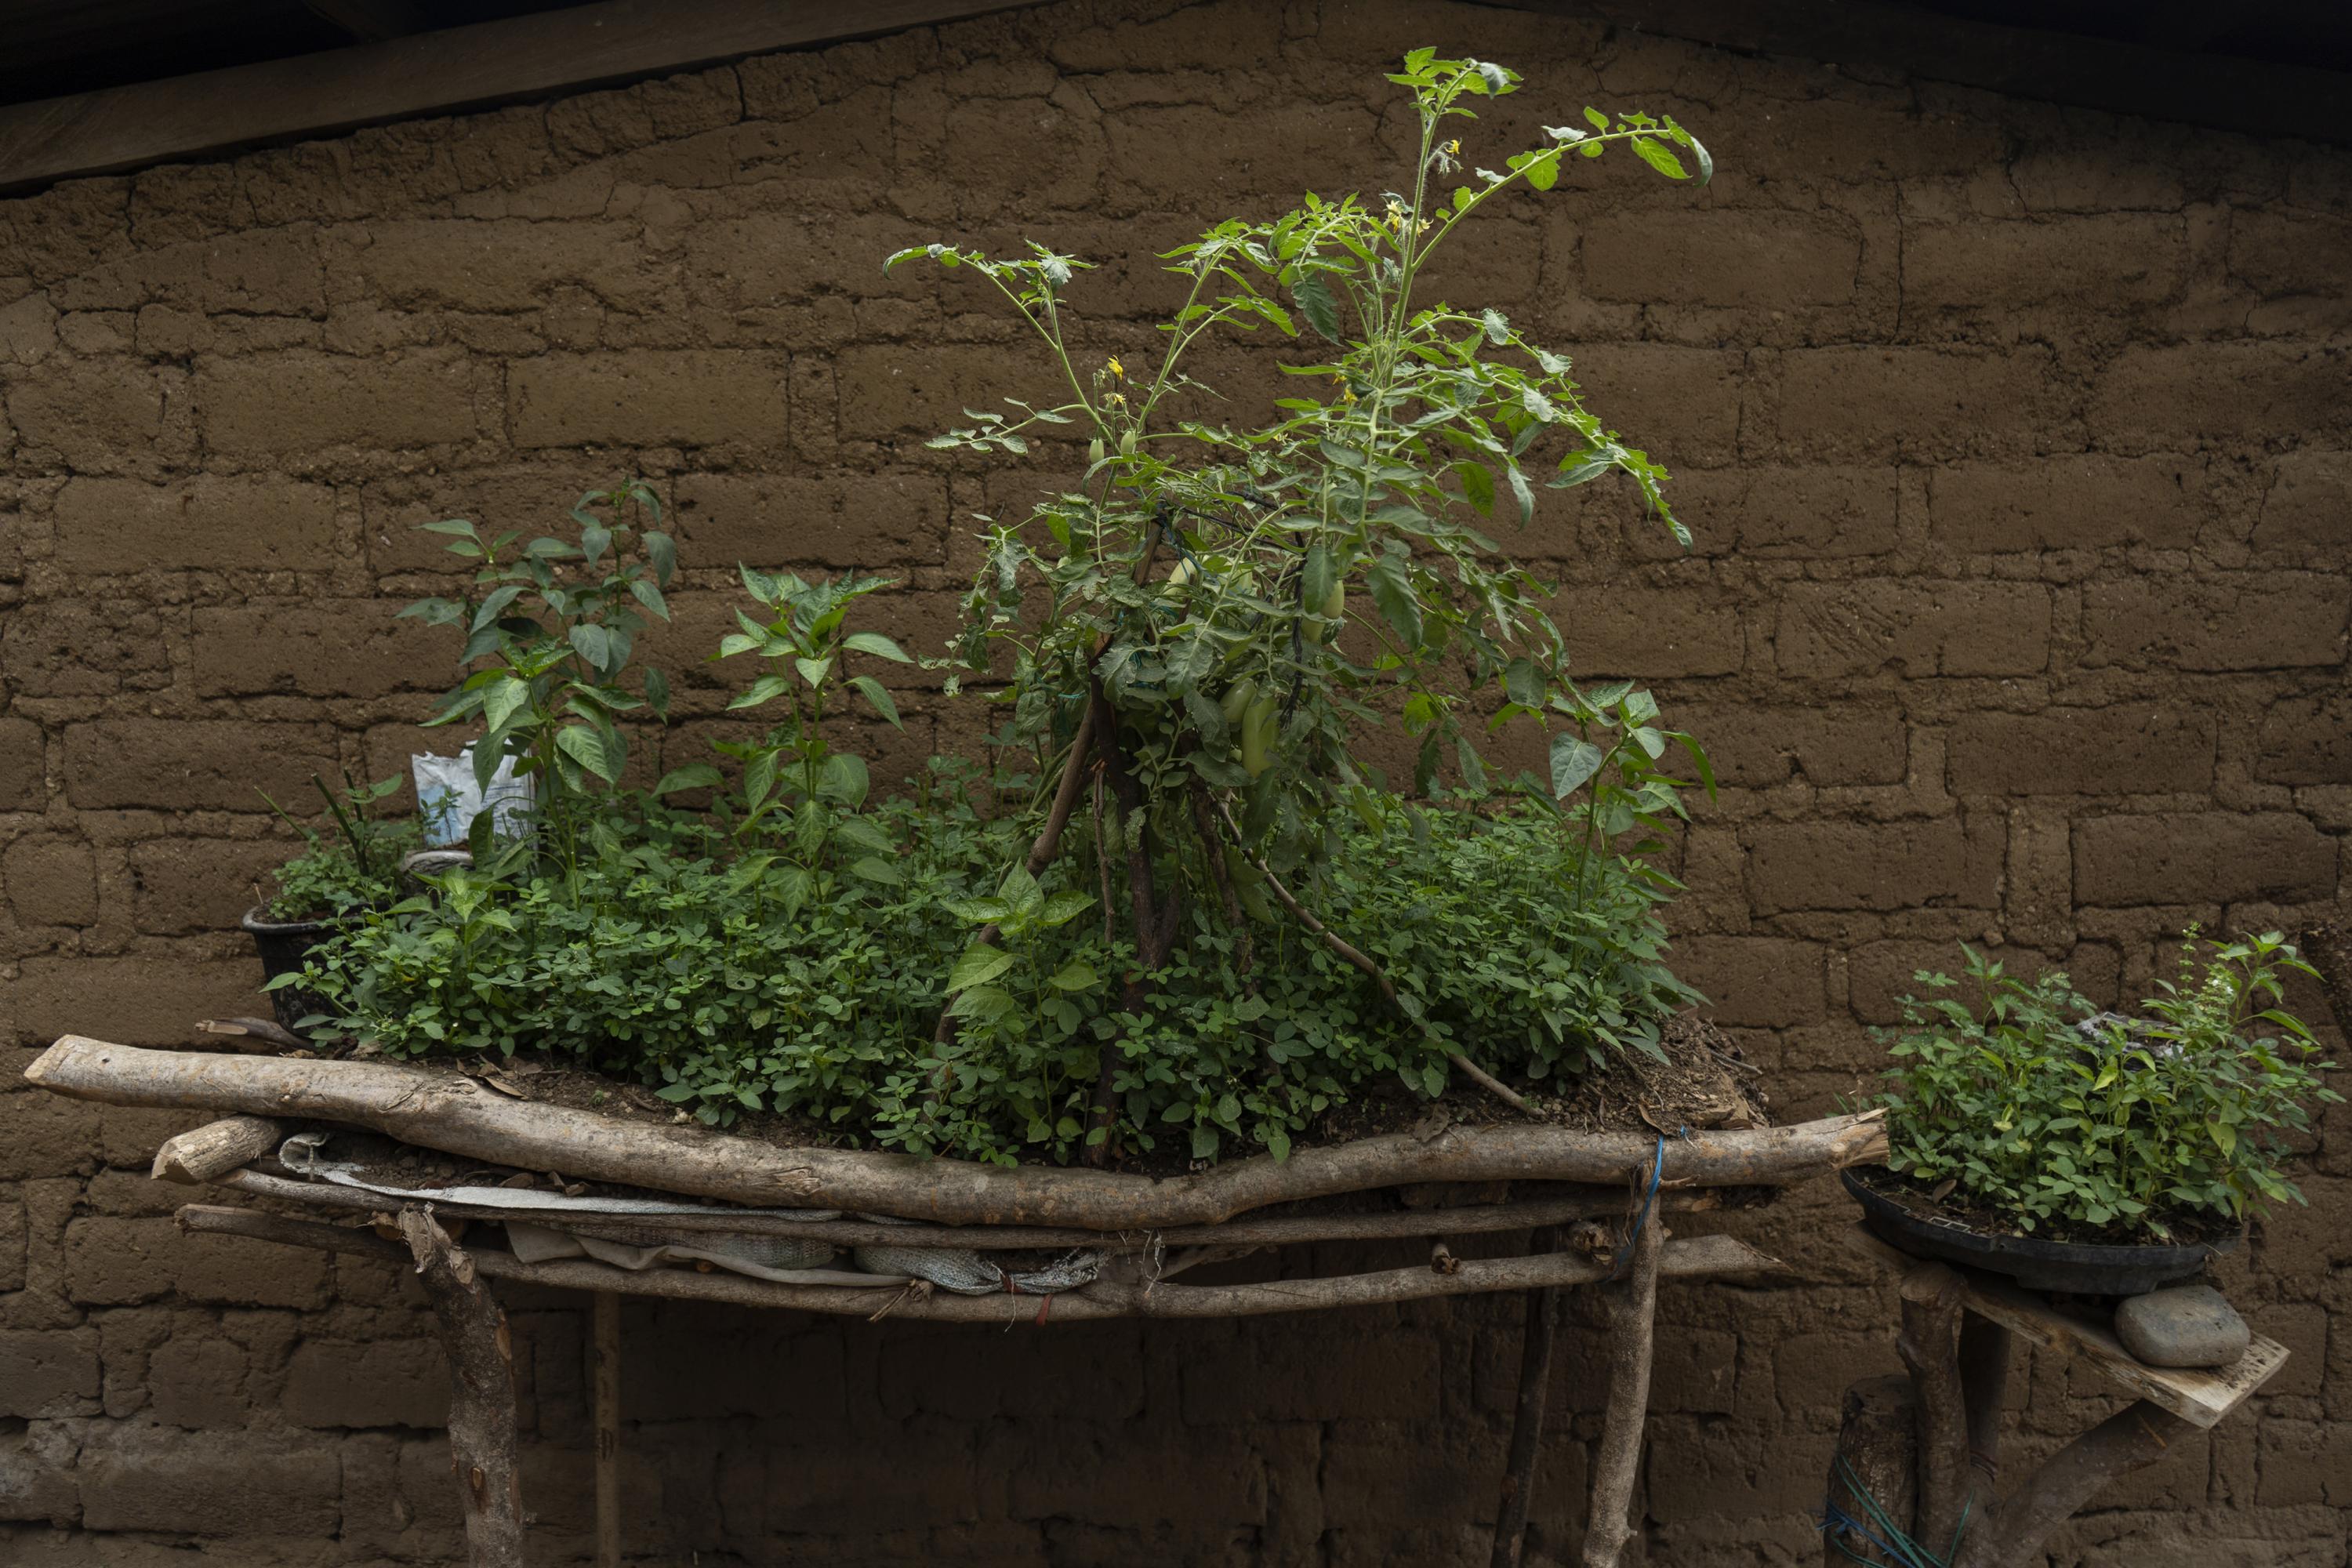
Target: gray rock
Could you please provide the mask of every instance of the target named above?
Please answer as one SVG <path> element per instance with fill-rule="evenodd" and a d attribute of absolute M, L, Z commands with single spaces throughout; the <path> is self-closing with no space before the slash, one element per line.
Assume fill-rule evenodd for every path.
<path fill-rule="evenodd" d="M 2118 1336 L 2128 1352 L 2145 1364 L 2166 1367 L 2218 1367 L 2234 1363 L 2250 1347 L 2250 1329 L 2244 1321 L 2220 1293 L 2205 1284 L 2169 1288 L 2126 1300 L 2116 1309 L 2115 1324 Z"/>

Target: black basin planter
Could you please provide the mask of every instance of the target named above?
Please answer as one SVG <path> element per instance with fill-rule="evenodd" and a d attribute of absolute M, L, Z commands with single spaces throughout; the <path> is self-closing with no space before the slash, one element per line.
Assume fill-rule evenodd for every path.
<path fill-rule="evenodd" d="M 1866 1227 L 1879 1239 L 1913 1257 L 1973 1267 L 2010 1277 L 2027 1289 L 2106 1297 L 2136 1296 L 2200 1274 L 2215 1256 L 2236 1249 L 2243 1237 L 2232 1236 L 2212 1241 L 2171 1245 L 2115 1245 L 2064 1242 L 2013 1233 L 1982 1231 L 1938 1211 L 1923 1198 L 1906 1203 L 1873 1185 L 1867 1176 L 1886 1174 L 1885 1167 L 1857 1167 L 1841 1172 L 1842 1182 L 1862 1208 Z"/>
<path fill-rule="evenodd" d="M 257 905 L 245 911 L 239 926 L 253 938 L 263 967 L 265 982 L 300 969 L 309 952 L 349 924 L 348 918 L 311 921 L 275 921 L 268 918 L 266 906 Z M 322 1005 L 315 994 L 293 986 L 268 992 L 277 1022 L 291 1031 L 299 1019 L 321 1010 Z"/>

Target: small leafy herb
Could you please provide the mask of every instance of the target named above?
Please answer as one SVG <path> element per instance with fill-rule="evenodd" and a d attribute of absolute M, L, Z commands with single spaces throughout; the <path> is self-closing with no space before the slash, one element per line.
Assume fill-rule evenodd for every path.
<path fill-rule="evenodd" d="M 2181 952 L 2178 982 L 2162 982 L 2138 1020 L 2097 1014 L 2057 971 L 2027 981 L 1966 947 L 1967 975 L 1979 995 L 1974 1009 L 1955 996 L 1903 1000 L 1906 1027 L 1889 1050 L 1897 1062 L 1886 1074 L 1891 1168 L 1924 1184 L 1953 1180 L 1959 1194 L 2002 1215 L 2022 1231 L 2112 1228 L 2163 1239 L 2183 1215 L 2242 1218 L 2252 1201 L 2303 1200 L 2281 1173 L 2295 1136 L 2309 1130 L 2309 1107 L 2342 1099 L 2322 1083 L 2318 1046 L 2304 1023 L 2278 1008 L 2284 974 L 2313 973 L 2276 932 L 2225 943 L 2200 942 L 2192 931 Z M 1948 976 L 1922 971 L 1915 978 L 1939 991 L 1956 986 Z"/>

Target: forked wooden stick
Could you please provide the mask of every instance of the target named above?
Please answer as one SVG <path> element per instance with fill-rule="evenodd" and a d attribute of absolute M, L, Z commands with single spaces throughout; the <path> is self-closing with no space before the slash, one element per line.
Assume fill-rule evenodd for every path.
<path fill-rule="evenodd" d="M 457 1484 L 472 1568 L 524 1568 L 511 1338 L 504 1314 L 480 1279 L 471 1256 L 457 1247 L 425 1208 L 411 1205 L 400 1210 L 398 1224 L 437 1321 L 451 1368 L 453 1396 L 448 1428 L 453 1469 Z"/>

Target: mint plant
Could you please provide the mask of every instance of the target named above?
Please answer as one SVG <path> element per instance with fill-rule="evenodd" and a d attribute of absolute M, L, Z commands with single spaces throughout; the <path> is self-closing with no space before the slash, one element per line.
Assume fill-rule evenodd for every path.
<path fill-rule="evenodd" d="M 2307 1026 L 2279 1007 L 2284 974 L 2313 973 L 2278 932 L 2209 943 L 2191 934 L 2182 946 L 2177 980 L 2161 982 L 2136 1021 L 2095 1013 L 2058 971 L 2025 980 L 1964 946 L 1974 1005 L 1953 995 L 1903 1001 L 1906 1027 L 1891 1046 L 1886 1093 L 1891 1169 L 1924 1184 L 1951 1180 L 1958 1191 L 2025 1231 L 2108 1229 L 2164 1240 L 2185 1215 L 2242 1218 L 2256 1201 L 2302 1201 L 2282 1173 L 2310 1122 L 2310 1107 L 2342 1100 L 2319 1076 L 2328 1068 Z M 1938 992 L 1956 988 L 1950 976 L 1922 971 L 1916 978 Z"/>

